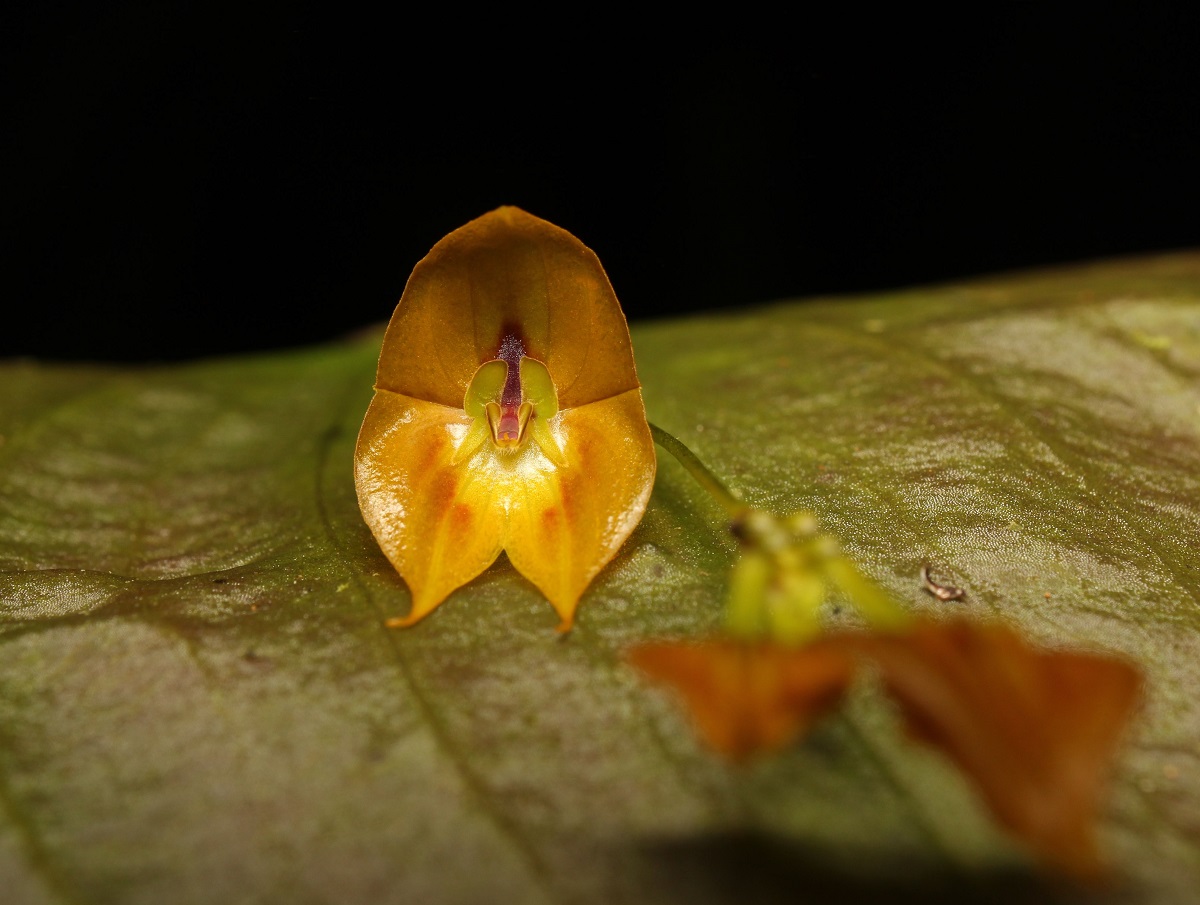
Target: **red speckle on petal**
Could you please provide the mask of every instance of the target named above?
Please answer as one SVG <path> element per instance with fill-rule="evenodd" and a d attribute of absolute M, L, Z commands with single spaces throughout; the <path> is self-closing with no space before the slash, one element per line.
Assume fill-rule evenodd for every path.
<path fill-rule="evenodd" d="M 454 503 L 457 485 L 457 474 L 452 470 L 444 468 L 437 472 L 430 485 L 427 498 L 427 505 L 434 510 L 446 510 Z"/>
<path fill-rule="evenodd" d="M 561 485 L 561 512 L 563 517 L 569 522 L 573 520 L 577 510 L 577 501 L 578 489 L 576 483 L 570 480 L 564 480 Z"/>
<path fill-rule="evenodd" d="M 442 453 L 445 444 L 437 434 L 431 432 L 414 444 L 418 450 L 418 457 L 414 463 L 411 473 L 418 474 L 426 474 L 433 469 Z"/>
<path fill-rule="evenodd" d="M 452 508 L 449 520 L 452 528 L 457 531 L 466 532 L 472 525 L 474 514 L 472 508 L 468 505 L 464 503 L 458 503 Z"/>

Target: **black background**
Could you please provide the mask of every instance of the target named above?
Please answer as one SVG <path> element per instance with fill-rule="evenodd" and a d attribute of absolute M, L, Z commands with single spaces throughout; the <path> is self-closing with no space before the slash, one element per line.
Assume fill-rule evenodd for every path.
<path fill-rule="evenodd" d="M 860 8 L 841 17 L 793 8 L 786 20 L 689 17 L 648 35 L 641 20 L 612 20 L 601 7 L 568 7 L 534 21 L 501 10 L 485 21 L 466 8 L 401 7 L 371 20 L 311 3 L 223 12 L 201 5 L 98 3 L 85 6 L 43 4 L 3 14 L 2 262 L 5 281 L 0 356 L 114 360 L 171 360 L 325 341 L 389 316 L 413 264 L 445 233 L 495 206 L 511 202 L 567 228 L 598 252 L 631 320 L 756 303 L 777 298 L 879 289 L 1049 263 L 1200 245 L 1200 30 L 1196 13 L 1057 14 L 1018 5 L 960 20 L 880 19 Z"/>

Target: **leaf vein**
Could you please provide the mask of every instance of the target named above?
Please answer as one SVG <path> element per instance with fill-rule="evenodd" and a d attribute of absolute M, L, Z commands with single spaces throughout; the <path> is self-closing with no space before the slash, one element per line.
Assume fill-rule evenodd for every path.
<path fill-rule="evenodd" d="M 407 656 L 394 630 L 386 629 L 384 608 L 377 604 L 339 539 L 325 499 L 325 479 L 330 466 L 333 443 L 353 413 L 349 404 L 357 388 L 357 377 L 350 380 L 342 401 L 337 407 L 338 418 L 328 427 L 317 445 L 315 468 L 315 504 L 326 544 L 343 567 L 347 576 L 357 590 L 357 595 L 377 625 L 435 743 L 444 751 L 467 791 L 490 821 L 514 849 L 548 900 L 562 900 L 562 895 L 555 895 L 548 865 L 520 831 L 515 821 L 498 808 L 483 778 L 471 768 L 457 748 L 417 679 Z"/>

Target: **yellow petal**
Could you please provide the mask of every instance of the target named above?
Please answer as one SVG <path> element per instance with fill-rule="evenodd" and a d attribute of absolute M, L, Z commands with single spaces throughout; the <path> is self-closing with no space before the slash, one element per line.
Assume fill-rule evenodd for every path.
<path fill-rule="evenodd" d="M 472 421 L 459 406 L 454 408 L 378 390 L 364 419 L 355 454 L 356 483 L 362 514 L 389 560 L 407 583 L 412 593 L 412 610 L 406 618 L 390 621 L 390 625 L 408 625 L 428 614 L 451 592 L 480 574 L 496 559 L 502 547 L 506 521 L 503 498 L 494 495 L 486 480 L 486 473 L 469 465 L 490 453 L 491 441 L 484 443 L 468 461 L 455 463 L 455 449 L 469 437 Z"/>
<path fill-rule="evenodd" d="M 656 460 L 639 390 L 561 412 L 555 427 L 567 465 L 555 466 L 535 444 L 526 444 L 547 466 L 521 481 L 514 481 L 505 489 L 512 501 L 505 547 L 511 563 L 547 597 L 562 619 L 560 630 L 570 629 L 579 597 L 596 574 L 610 561 L 644 514 L 653 484 Z"/>
<path fill-rule="evenodd" d="M 568 232 L 514 207 L 502 207 L 464 225 L 439 241 L 414 270 L 388 327 L 382 350 L 376 384 L 379 388 L 448 406 L 461 407 L 466 389 L 481 363 L 497 357 L 502 337 L 509 331 L 523 340 L 525 354 L 545 363 L 558 390 L 559 405 L 563 410 L 611 397 L 638 387 L 628 330 L 618 302 L 596 255 Z"/>

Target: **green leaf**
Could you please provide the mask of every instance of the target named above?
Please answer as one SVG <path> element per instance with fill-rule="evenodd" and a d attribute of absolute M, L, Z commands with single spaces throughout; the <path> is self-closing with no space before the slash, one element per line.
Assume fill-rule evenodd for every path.
<path fill-rule="evenodd" d="M 716 509 L 665 456 L 649 511 L 625 549 L 583 598 L 577 630 L 559 639 L 554 611 L 503 560 L 412 630 L 386 631 L 382 619 L 408 611 L 407 594 L 359 518 L 351 474 L 353 440 L 371 393 L 378 337 L 308 351 L 165 368 L 0 365 L 0 874 L 6 903 L 799 902 L 892 899 L 955 901 L 986 891 L 996 902 L 1058 897 L 989 821 L 970 789 L 938 756 L 904 741 L 893 714 L 869 688 L 793 752 L 739 771 L 700 749 L 680 709 L 622 663 L 622 649 L 648 637 L 700 635 L 716 627 L 733 549 Z M 803 302 L 635 328 L 634 339 L 649 412 L 757 506 L 813 510 L 871 575 L 914 609 L 999 615 L 1042 642 L 1124 651 L 1148 670 L 1149 694 L 1119 765 L 1101 838 L 1136 901 L 1183 902 L 1200 886 L 1200 255 L 1184 254 L 864 298 Z M 968 590 L 965 603 L 941 603 L 919 589 L 923 563 L 940 579 Z"/>

